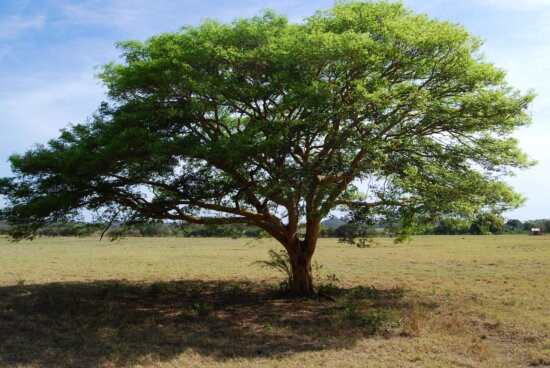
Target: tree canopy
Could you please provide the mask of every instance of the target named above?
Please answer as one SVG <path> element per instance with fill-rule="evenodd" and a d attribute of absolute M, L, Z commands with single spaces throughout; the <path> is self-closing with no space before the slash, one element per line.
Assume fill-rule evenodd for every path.
<path fill-rule="evenodd" d="M 533 164 L 518 147 L 511 133 L 530 122 L 527 110 L 534 94 L 523 94 L 506 84 L 504 72 L 483 59 L 480 42 L 461 26 L 415 14 L 400 3 L 380 2 L 344 2 L 295 24 L 269 10 L 259 16 L 223 24 L 209 19 L 197 27 L 187 26 L 176 32 L 157 35 L 143 42 L 127 41 L 119 43 L 122 60 L 104 65 L 99 75 L 108 90 L 108 99 L 86 123 L 68 127 L 47 144 L 10 157 L 14 176 L 0 180 L 0 191 L 9 201 L 0 216 L 11 223 L 15 239 L 30 238 L 39 227 L 71 217 L 84 209 L 129 220 L 166 219 L 206 224 L 243 223 L 257 225 L 279 241 L 289 253 L 295 277 L 294 293 L 311 294 L 311 260 L 316 244 L 320 221 L 336 208 L 358 210 L 366 215 L 391 214 L 401 218 L 403 232 L 421 217 L 441 214 L 472 215 L 484 210 L 501 211 L 519 206 L 523 199 L 502 181 L 502 176 Z M 298 224 L 305 223 L 305 236 L 298 236 Z"/>

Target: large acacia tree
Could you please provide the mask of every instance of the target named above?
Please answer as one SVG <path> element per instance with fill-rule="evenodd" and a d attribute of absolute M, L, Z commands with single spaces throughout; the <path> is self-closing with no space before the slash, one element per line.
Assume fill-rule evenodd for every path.
<path fill-rule="evenodd" d="M 512 169 L 532 165 L 510 135 L 518 128 L 529 123 L 527 109 L 533 94 L 522 94 L 507 85 L 504 72 L 482 59 L 479 40 L 471 36 L 462 26 L 414 14 L 397 2 L 348 2 L 317 13 L 296 25 L 269 11 L 260 16 L 222 24 L 215 21 L 150 38 L 146 42 L 130 41 L 120 43 L 121 61 L 106 64 L 99 75 L 108 90 L 108 99 L 86 124 L 70 126 L 48 144 L 10 157 L 14 177 L 1 179 L 0 191 L 8 201 L 0 216 L 10 222 L 15 239 L 30 238 L 39 227 L 71 217 L 82 210 L 121 215 L 128 219 L 168 219 L 200 224 L 242 223 L 258 226 L 281 243 L 291 258 L 293 276 L 292 293 L 302 295 L 312 294 L 311 259 L 315 251 L 321 220 L 335 209 L 362 209 L 362 214 L 389 213 L 401 216 L 404 231 L 421 216 L 442 214 L 467 215 L 483 209 L 503 210 L 518 206 L 523 199 L 499 179 Z M 298 233 L 299 224 L 305 224 L 305 233 Z"/>

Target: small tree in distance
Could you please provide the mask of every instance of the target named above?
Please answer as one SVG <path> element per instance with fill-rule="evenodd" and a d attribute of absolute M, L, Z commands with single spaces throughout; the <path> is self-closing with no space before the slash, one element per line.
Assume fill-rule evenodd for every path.
<path fill-rule="evenodd" d="M 474 219 L 470 227 L 470 233 L 477 235 L 493 234 L 497 234 L 502 232 L 504 228 L 504 218 L 498 214 L 490 213 L 481 213 Z"/>
<path fill-rule="evenodd" d="M 519 231 L 523 230 L 523 224 L 520 220 L 516 219 L 509 219 L 505 224 L 508 229 L 508 230 L 513 232 L 515 231 Z"/>
<path fill-rule="evenodd" d="M 0 217 L 12 223 L 11 235 L 16 239 L 32 238 L 39 227 L 75 216 L 84 208 L 129 221 L 144 219 L 182 220 L 199 224 L 243 223 L 258 226 L 281 243 L 292 263 L 292 293 L 300 296 L 314 293 L 311 266 L 321 222 L 333 209 L 361 210 L 364 215 L 387 214 L 400 219 L 402 234 L 423 217 L 449 214 L 472 215 L 480 210 L 498 212 L 519 206 L 523 199 L 498 178 L 514 169 L 532 165 L 510 134 L 530 121 L 526 111 L 534 95 L 520 93 L 506 84 L 504 72 L 481 58 L 479 41 L 461 26 L 415 14 L 401 4 L 386 2 L 340 2 L 331 9 L 319 12 L 298 24 L 289 23 L 286 18 L 269 11 L 260 16 L 223 25 L 215 21 L 150 38 L 147 42 L 129 41 L 119 43 L 123 62 L 106 64 L 99 76 L 107 88 L 109 98 L 86 124 L 70 126 L 48 144 L 10 157 L 14 176 L 0 180 L 0 192 L 9 200 Z M 297 232 L 300 223 L 306 223 L 302 236 Z"/>

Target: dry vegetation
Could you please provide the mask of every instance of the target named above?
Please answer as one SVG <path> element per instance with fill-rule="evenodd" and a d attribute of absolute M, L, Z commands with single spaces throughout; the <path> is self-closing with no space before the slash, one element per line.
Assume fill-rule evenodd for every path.
<path fill-rule="evenodd" d="M 279 275 L 273 271 L 250 265 L 253 261 L 266 258 L 268 249 L 276 247 L 275 242 L 225 239 L 130 238 L 117 242 L 100 242 L 96 239 L 53 238 L 13 244 L 0 237 L 0 366 L 31 367 L 113 367 L 124 366 L 147 367 L 219 366 L 240 367 L 266 366 L 297 367 L 321 366 L 334 367 L 491 367 L 550 366 L 550 238 L 521 236 L 468 237 L 416 237 L 411 244 L 395 245 L 388 239 L 382 239 L 371 249 L 357 249 L 338 244 L 333 240 L 321 240 L 316 256 L 318 282 L 326 296 L 315 300 L 282 298 L 278 292 Z"/>

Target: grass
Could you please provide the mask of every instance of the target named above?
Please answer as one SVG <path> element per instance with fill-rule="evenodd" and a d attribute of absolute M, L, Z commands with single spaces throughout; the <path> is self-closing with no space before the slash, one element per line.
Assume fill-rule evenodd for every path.
<path fill-rule="evenodd" d="M 404 245 L 395 245 L 388 239 L 379 239 L 378 244 L 368 249 L 359 249 L 338 244 L 335 240 L 321 240 L 314 260 L 323 267 L 317 270 L 316 282 L 330 298 L 287 300 L 276 291 L 281 277 L 276 271 L 250 264 L 259 259 L 267 259 L 267 250 L 278 247 L 275 242 L 225 239 L 129 238 L 118 242 L 100 242 L 94 238 L 52 238 L 14 244 L 0 237 L 0 366 L 11 367 L 185 367 L 218 366 L 241 367 L 303 367 L 316 366 L 339 367 L 503 367 L 550 366 L 550 238 L 522 236 L 424 236 Z"/>

